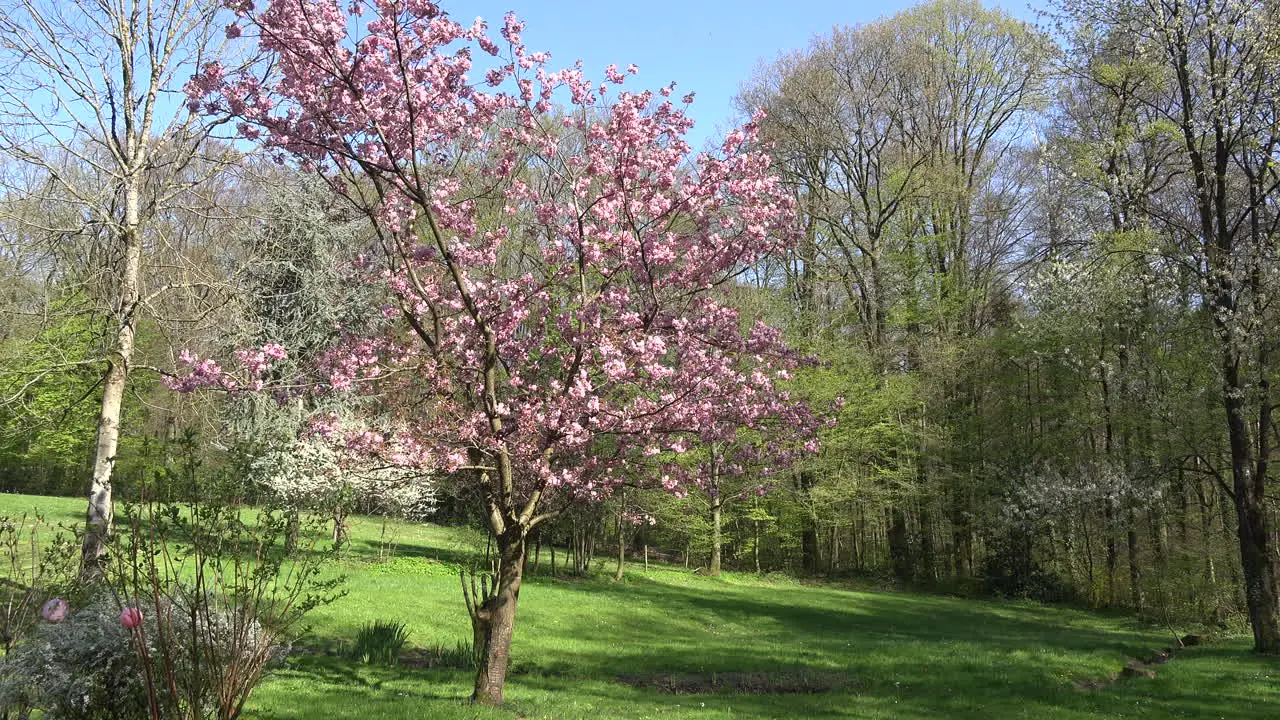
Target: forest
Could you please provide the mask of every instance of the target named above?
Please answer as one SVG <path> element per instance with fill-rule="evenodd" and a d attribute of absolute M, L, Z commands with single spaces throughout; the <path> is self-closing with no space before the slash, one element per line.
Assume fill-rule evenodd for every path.
<path fill-rule="evenodd" d="M 1255 654 L 1280 655 L 1280 491 L 1273 466 L 1280 432 L 1280 112 L 1280 6 L 1273 0 L 1053 0 L 1032 24 L 976 0 L 931 0 L 863 25 L 838 26 L 799 48 L 769 48 L 734 100 L 740 127 L 694 149 L 684 86 L 645 87 L 633 67 L 581 68 L 549 58 L 517 17 L 466 25 L 467 8 L 424 1 L 0 1 L 0 492 L 80 499 L 69 544 L 80 589 L 118 575 L 122 544 L 148 522 L 134 507 L 174 503 L 203 518 L 202 502 L 278 510 L 285 547 L 349 549 L 369 516 L 467 532 L 477 557 L 449 586 L 477 657 L 473 701 L 503 705 L 522 580 L 542 575 L 623 579 L 629 567 L 873 587 L 1119 613 L 1164 633 L 1243 637 Z"/>

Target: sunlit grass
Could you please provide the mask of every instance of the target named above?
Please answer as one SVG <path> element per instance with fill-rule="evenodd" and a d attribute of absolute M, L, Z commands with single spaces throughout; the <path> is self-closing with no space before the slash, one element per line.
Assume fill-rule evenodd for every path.
<path fill-rule="evenodd" d="M 407 663 L 395 669 L 356 664 L 338 654 L 365 623 L 380 620 L 405 622 L 413 649 L 451 648 L 470 637 L 456 572 L 484 549 L 479 534 L 427 525 L 390 525 L 397 544 L 390 560 L 379 560 L 384 528 L 381 519 L 357 518 L 352 526 L 352 548 L 332 572 L 347 574 L 347 596 L 311 615 L 311 629 L 292 658 L 253 697 L 246 716 L 281 720 L 339 718 L 954 718 L 1272 718 L 1280 716 L 1280 662 L 1251 656 L 1243 639 L 1188 649 L 1150 678 L 1123 679 L 1100 690 L 1078 690 L 1075 682 L 1117 673 L 1129 657 L 1141 657 L 1172 642 L 1167 630 L 1140 626 L 1131 619 L 1026 603 L 986 602 L 914 594 L 869 592 L 733 573 L 714 580 L 671 566 L 632 567 L 622 582 L 548 577 L 545 551 L 540 574 L 529 577 L 522 592 L 505 709 L 467 707 L 471 676 L 463 670 Z M 624 684 L 619 677 L 750 672 L 846 678 L 836 691 L 809 694 L 719 694 L 669 695 Z M 0 495 L 0 515 L 39 507 L 52 518 L 80 520 L 80 501 Z"/>

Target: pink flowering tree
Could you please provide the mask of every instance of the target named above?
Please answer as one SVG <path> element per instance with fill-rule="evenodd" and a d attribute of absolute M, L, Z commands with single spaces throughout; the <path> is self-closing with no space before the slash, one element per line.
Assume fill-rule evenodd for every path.
<path fill-rule="evenodd" d="M 261 142 L 284 158 L 314 168 L 373 221 L 382 250 L 362 256 L 357 269 L 384 290 L 384 332 L 346 337 L 321 358 L 319 383 L 332 392 L 355 392 L 377 400 L 378 415 L 363 428 L 315 419 L 312 431 L 351 450 L 405 464 L 441 469 L 477 484 L 501 560 L 493 577 L 463 585 L 481 657 L 473 701 L 501 704 L 528 532 L 554 515 L 553 495 L 600 501 L 642 469 L 676 492 L 692 476 L 673 454 L 693 442 L 731 441 L 738 427 L 806 411 L 780 388 L 799 362 L 772 327 L 745 321 L 720 293 L 764 256 L 782 250 L 793 240 L 792 201 L 754 145 L 755 124 L 730 132 L 717 152 L 694 156 L 683 136 L 693 124 L 667 87 L 655 92 L 631 92 L 622 87 L 634 69 L 607 68 L 604 83 L 590 82 L 580 67 L 551 71 L 547 54 L 526 50 L 520 21 L 509 15 L 495 38 L 482 21 L 463 26 L 426 0 L 274 1 L 227 0 L 239 21 L 227 32 L 254 37 L 276 64 L 272 81 L 207 65 L 187 86 L 193 109 L 239 117 L 242 136 Z M 249 367 L 276 349 L 252 350 L 240 359 Z M 218 385 L 214 367 L 190 385 Z"/>

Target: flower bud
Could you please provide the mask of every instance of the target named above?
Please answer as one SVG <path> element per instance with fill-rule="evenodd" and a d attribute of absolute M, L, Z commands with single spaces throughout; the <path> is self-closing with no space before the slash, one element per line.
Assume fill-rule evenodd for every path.
<path fill-rule="evenodd" d="M 126 607 L 120 611 L 119 620 L 121 625 L 131 630 L 139 627 L 142 623 L 142 614 L 139 609 L 132 607 Z"/>

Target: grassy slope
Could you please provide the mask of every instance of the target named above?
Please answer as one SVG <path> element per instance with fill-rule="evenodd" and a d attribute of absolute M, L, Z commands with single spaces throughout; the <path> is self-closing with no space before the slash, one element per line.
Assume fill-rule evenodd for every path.
<path fill-rule="evenodd" d="M 978 718 L 1272 718 L 1280 716 L 1280 662 L 1251 657 L 1243 640 L 1190 649 L 1151 678 L 1126 679 L 1099 691 L 1076 691 L 1072 681 L 1115 673 L 1129 657 L 1169 643 L 1168 633 L 1141 628 L 1127 619 L 1021 603 L 979 602 L 910 594 L 860 592 L 731 574 L 717 581 L 665 568 L 629 573 L 623 583 L 530 577 L 522 594 L 506 709 L 492 710 L 464 706 L 471 679 L 467 672 L 434 668 L 379 669 L 353 665 L 327 654 L 299 655 L 256 692 L 248 716 L 282 720 L 336 718 Z M 372 562 L 382 525 L 362 518 L 354 525 L 347 597 L 316 612 L 307 645 L 321 649 L 338 645 L 368 619 L 399 619 L 409 624 L 412 646 L 452 645 L 470 635 L 452 564 L 469 558 L 475 537 L 432 526 L 399 526 L 397 556 L 387 563 Z M 620 674 L 777 671 L 847 673 L 857 684 L 853 689 L 810 695 L 665 695 L 616 682 Z M 0 516 L 38 506 L 55 519 L 79 520 L 79 501 L 0 495 Z"/>

